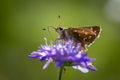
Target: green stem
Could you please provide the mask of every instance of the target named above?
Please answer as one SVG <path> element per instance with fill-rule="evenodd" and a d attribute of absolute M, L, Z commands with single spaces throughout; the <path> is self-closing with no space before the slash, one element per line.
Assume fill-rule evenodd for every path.
<path fill-rule="evenodd" d="M 59 76 L 59 80 L 61 80 L 62 76 L 62 71 L 63 73 L 64 66 L 61 66 L 60 69 Z"/>

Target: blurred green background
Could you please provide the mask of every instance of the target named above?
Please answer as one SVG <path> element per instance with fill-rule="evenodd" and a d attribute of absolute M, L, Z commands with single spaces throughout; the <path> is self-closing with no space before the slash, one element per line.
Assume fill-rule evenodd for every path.
<path fill-rule="evenodd" d="M 3 0 L 5 1 L 1 1 L 0 8 L 1 6 L 0 13 L 0 17 L 1 15 L 0 22 L 0 80 L 58 80 L 58 75 L 59 69 L 55 67 L 55 65 L 54 64 L 50 64 L 46 70 L 43 70 L 42 67 L 45 63 L 46 62 L 41 62 L 40 63 L 38 59 L 33 60 L 27 57 L 33 51 L 38 50 L 38 48 L 41 44 L 45 44 L 43 39 L 45 36 L 49 40 L 57 38 L 57 34 L 54 30 L 50 29 L 50 32 L 46 31 L 41 30 L 49 26 L 58 26 L 59 24 L 58 15 L 61 15 L 61 25 L 64 27 L 87 26 L 89 26 L 98 25 L 102 27 L 102 32 L 100 38 L 96 40 L 94 44 L 90 47 L 89 48 L 88 52 L 90 57 L 96 58 L 96 61 L 94 63 L 98 70 L 96 72 L 90 71 L 89 73 L 85 74 L 77 70 L 75 70 L 70 67 L 68 67 L 66 71 L 63 75 L 62 80 L 120 80 L 120 65 L 119 61 L 120 53 L 120 19 L 120 1 L 118 0 Z"/>

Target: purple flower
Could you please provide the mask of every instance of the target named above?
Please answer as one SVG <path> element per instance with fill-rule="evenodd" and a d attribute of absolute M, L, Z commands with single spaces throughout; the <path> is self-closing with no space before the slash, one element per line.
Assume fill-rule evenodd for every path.
<path fill-rule="evenodd" d="M 85 73 L 87 73 L 89 70 L 96 71 L 96 68 L 92 65 L 92 61 L 96 60 L 93 58 L 89 58 L 87 54 L 87 53 L 82 50 L 80 50 L 81 45 L 80 44 L 74 45 L 73 46 L 74 42 L 73 40 L 69 40 L 69 41 L 62 43 L 64 42 L 60 42 L 58 41 L 54 46 L 51 42 L 51 45 L 47 45 L 47 39 L 45 39 L 46 43 L 46 45 L 41 45 L 40 49 L 31 53 L 29 56 L 29 58 L 37 58 L 41 60 L 39 61 L 43 61 L 47 60 L 46 64 L 43 67 L 44 70 L 51 62 L 55 62 L 55 64 L 57 67 L 66 66 L 71 66 L 75 69 L 79 70 Z"/>

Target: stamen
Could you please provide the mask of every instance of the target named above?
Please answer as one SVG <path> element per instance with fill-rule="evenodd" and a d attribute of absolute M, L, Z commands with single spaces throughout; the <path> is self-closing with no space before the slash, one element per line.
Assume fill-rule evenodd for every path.
<path fill-rule="evenodd" d="M 45 36 L 44 38 L 46 46 L 48 45 L 47 42 L 47 38 Z"/>

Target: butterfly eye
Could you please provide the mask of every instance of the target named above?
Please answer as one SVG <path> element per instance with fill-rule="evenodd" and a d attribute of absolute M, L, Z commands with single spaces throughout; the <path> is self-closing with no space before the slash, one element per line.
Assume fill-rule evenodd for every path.
<path fill-rule="evenodd" d="M 64 29 L 60 27 L 59 29 L 62 30 Z"/>

